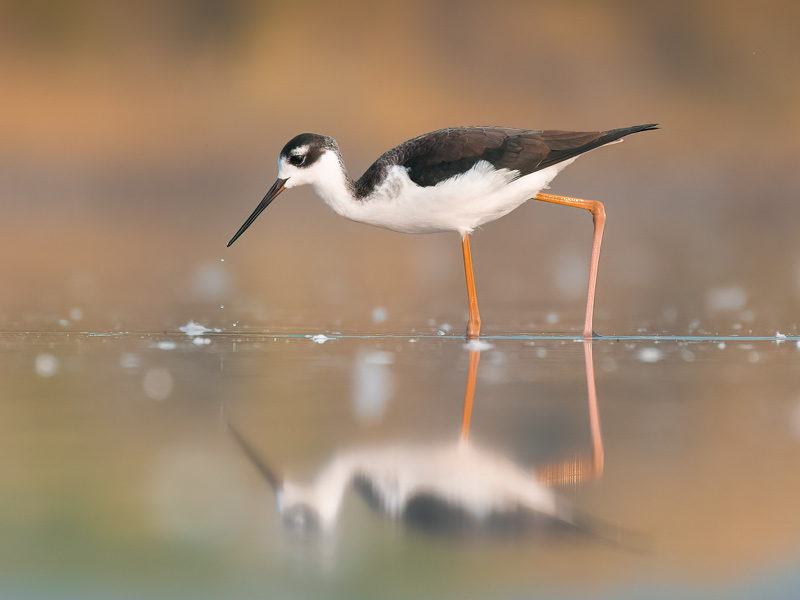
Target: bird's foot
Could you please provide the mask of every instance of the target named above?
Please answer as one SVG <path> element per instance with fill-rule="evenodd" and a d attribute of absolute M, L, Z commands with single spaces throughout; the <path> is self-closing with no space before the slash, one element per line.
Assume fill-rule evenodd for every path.
<path fill-rule="evenodd" d="M 478 339 L 480 336 L 480 322 L 474 323 L 471 320 L 468 324 L 466 331 L 465 336 L 468 340 L 474 339 Z"/>

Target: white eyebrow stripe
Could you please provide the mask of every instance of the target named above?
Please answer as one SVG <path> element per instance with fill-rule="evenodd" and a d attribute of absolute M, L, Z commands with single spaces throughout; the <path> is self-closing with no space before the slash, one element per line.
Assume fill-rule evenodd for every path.
<path fill-rule="evenodd" d="M 304 145 L 296 148 L 294 148 L 290 151 L 290 155 L 292 156 L 303 155 L 307 153 L 309 149 L 309 145 Z"/>

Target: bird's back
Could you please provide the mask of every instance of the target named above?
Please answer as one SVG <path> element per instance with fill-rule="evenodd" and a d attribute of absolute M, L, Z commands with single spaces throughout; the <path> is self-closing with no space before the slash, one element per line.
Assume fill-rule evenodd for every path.
<path fill-rule="evenodd" d="M 598 132 L 579 132 L 552 130 L 527 130 L 499 127 L 461 127 L 438 130 L 412 139 L 384 153 L 364 174 L 355 184 L 356 197 L 366 197 L 383 178 L 390 167 L 399 166 L 405 168 L 411 181 L 422 187 L 432 186 L 467 171 L 480 161 L 486 161 L 495 168 L 516 171 L 521 177 L 577 156 L 592 149 L 616 141 L 627 135 L 656 128 L 654 124 L 643 125 Z"/>

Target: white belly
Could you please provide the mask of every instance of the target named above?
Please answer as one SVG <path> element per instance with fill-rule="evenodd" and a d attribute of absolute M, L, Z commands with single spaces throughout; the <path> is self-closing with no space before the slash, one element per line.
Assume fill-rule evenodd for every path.
<path fill-rule="evenodd" d="M 384 182 L 369 196 L 341 213 L 347 218 L 396 231 L 410 233 L 427 233 L 449 231 L 467 234 L 483 224 L 498 219 L 519 206 L 545 188 L 560 170 L 573 162 L 573 158 L 515 180 L 515 172 L 504 169 L 496 170 L 489 162 L 481 161 L 469 171 L 455 178 L 433 186 L 421 187 L 412 182 L 403 167 L 393 167 Z"/>

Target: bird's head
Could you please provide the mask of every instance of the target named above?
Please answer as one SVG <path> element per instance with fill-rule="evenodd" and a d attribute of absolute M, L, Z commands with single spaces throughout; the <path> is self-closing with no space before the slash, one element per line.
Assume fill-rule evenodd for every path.
<path fill-rule="evenodd" d="M 338 146 L 335 140 L 329 137 L 310 133 L 304 133 L 295 137 L 286 144 L 281 151 L 279 161 L 278 179 L 284 181 L 284 188 L 290 188 L 315 183 L 319 178 L 324 177 L 324 173 L 332 162 L 338 165 L 340 161 L 340 154 Z"/>
<path fill-rule="evenodd" d="M 238 239 L 272 201 L 285 189 L 324 181 L 328 173 L 342 172 L 341 155 L 336 141 L 329 137 L 311 133 L 305 133 L 292 138 L 283 148 L 279 156 L 278 169 L 278 177 L 276 181 L 250 216 L 229 242 L 228 246 Z"/>

